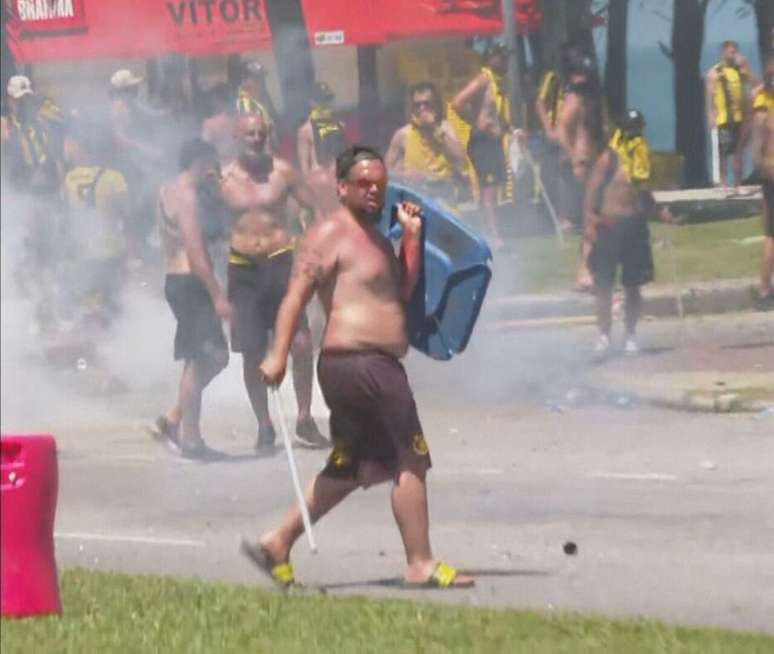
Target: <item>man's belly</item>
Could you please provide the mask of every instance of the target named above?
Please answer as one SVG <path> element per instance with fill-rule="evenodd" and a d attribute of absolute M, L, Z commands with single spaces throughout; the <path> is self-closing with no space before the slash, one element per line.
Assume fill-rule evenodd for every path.
<path fill-rule="evenodd" d="M 408 339 L 406 333 L 405 318 L 402 306 L 397 303 L 386 305 L 375 304 L 346 304 L 332 310 L 328 319 L 323 338 L 322 349 L 360 350 L 377 349 L 402 358 L 408 350 Z"/>
<path fill-rule="evenodd" d="M 269 255 L 292 245 L 292 239 L 285 228 L 274 223 L 269 225 L 263 224 L 236 224 L 232 230 L 230 244 L 231 250 L 247 256 L 257 257 Z"/>

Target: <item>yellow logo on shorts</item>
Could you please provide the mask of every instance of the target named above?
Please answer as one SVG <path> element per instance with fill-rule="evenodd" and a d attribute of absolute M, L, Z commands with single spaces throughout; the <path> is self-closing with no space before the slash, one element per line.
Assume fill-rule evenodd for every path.
<path fill-rule="evenodd" d="M 335 447 L 330 455 L 330 460 L 333 466 L 337 468 L 342 468 L 348 466 L 350 463 L 350 458 L 339 447 Z"/>
<path fill-rule="evenodd" d="M 421 433 L 415 435 L 413 441 L 413 448 L 416 454 L 423 456 L 429 454 L 429 449 L 426 441 L 423 435 Z"/>

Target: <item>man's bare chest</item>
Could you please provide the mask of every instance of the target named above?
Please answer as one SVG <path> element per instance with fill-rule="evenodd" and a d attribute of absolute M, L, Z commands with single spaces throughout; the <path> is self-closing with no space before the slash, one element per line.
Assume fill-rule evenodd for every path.
<path fill-rule="evenodd" d="M 225 181 L 222 188 L 224 204 L 234 213 L 238 214 L 254 210 L 273 211 L 283 208 L 287 201 L 289 193 L 289 184 L 281 177 L 273 173 L 264 181 L 256 181 L 251 178 L 231 177 Z"/>

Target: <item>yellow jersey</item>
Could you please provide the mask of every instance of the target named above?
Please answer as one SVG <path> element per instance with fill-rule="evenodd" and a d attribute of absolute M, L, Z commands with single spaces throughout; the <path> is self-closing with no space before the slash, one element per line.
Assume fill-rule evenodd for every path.
<path fill-rule="evenodd" d="M 616 129 L 608 145 L 618 156 L 620 166 L 629 181 L 635 184 L 649 181 L 651 174 L 650 150 L 646 140 L 641 136 L 627 138 L 621 129 Z"/>
<path fill-rule="evenodd" d="M 743 101 L 743 84 L 741 74 L 736 68 L 722 64 L 718 64 L 714 68 L 717 78 L 713 91 L 713 103 L 716 115 L 716 126 L 720 127 L 730 123 L 741 123 L 743 119 L 742 107 Z"/>
<path fill-rule="evenodd" d="M 549 125 L 554 128 L 564 100 L 565 93 L 557 73 L 553 71 L 547 71 L 543 76 L 538 92 L 538 98 L 543 101 L 546 109 Z"/>
<path fill-rule="evenodd" d="M 756 111 L 764 111 L 771 115 L 774 115 L 774 93 L 762 89 L 756 96 L 753 105 L 753 109 Z"/>
<path fill-rule="evenodd" d="M 96 166 L 80 166 L 73 169 L 66 175 L 63 186 L 63 193 L 69 212 L 69 227 L 77 251 L 82 258 L 111 258 L 121 256 L 125 248 L 125 242 L 119 209 L 122 203 L 127 202 L 128 190 L 125 179 L 121 173 L 115 170 Z"/>
<path fill-rule="evenodd" d="M 433 181 L 449 180 L 452 176 L 452 167 L 436 139 L 427 138 L 413 123 L 409 125 L 405 145 L 403 166 L 406 171 L 416 171 L 428 174 Z"/>

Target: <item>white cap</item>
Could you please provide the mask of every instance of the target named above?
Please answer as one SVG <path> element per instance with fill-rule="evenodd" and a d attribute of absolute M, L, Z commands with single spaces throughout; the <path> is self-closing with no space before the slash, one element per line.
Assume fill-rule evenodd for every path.
<path fill-rule="evenodd" d="M 132 87 L 137 85 L 144 81 L 142 77 L 135 76 L 129 69 L 119 69 L 111 77 L 110 84 L 115 89 L 123 89 Z"/>
<path fill-rule="evenodd" d="M 29 78 L 21 75 L 11 76 L 9 80 L 7 88 L 7 92 L 10 97 L 14 99 L 19 99 L 25 95 L 32 94 L 33 92 Z"/>

